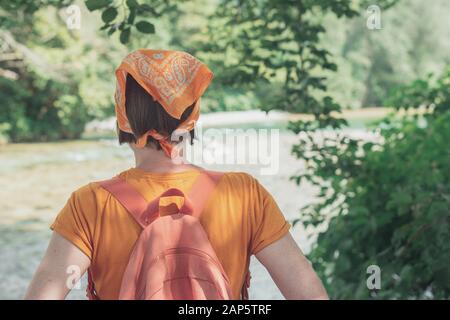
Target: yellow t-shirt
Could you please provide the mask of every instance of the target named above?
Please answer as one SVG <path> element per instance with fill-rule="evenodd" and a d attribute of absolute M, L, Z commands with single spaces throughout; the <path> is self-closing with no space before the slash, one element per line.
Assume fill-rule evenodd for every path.
<path fill-rule="evenodd" d="M 273 198 L 263 186 L 254 178 L 246 173 L 237 172 L 224 174 L 205 205 L 200 221 L 206 232 L 212 245 L 230 280 L 234 300 L 239 298 L 251 255 L 284 236 L 290 227 Z M 97 183 L 94 182 L 80 188 L 72 194 L 67 203 L 58 215 L 51 228 L 70 241 L 91 259 L 91 270 L 96 291 L 100 299 L 117 299 L 120 291 L 121 280 L 134 245 L 142 229 L 118 201 Z M 195 170 L 172 173 L 150 173 L 136 168 L 132 168 L 119 174 L 149 201 L 155 198 L 170 187 L 178 188 L 187 194 L 199 173 Z"/>

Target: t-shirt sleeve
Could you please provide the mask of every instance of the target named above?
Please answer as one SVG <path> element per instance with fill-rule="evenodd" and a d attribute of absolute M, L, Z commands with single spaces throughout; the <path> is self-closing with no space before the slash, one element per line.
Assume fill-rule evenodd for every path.
<path fill-rule="evenodd" d="M 93 233 L 95 224 L 96 210 L 95 195 L 92 189 L 87 185 L 74 192 L 70 197 L 65 205 L 59 213 L 50 228 L 71 242 L 76 246 L 87 256 L 92 260 L 93 252 Z"/>
<path fill-rule="evenodd" d="M 288 233 L 291 225 L 288 223 L 273 197 L 257 180 L 253 178 L 254 191 L 255 193 L 253 198 L 255 199 L 254 207 L 254 211 L 252 215 L 252 228 L 251 253 L 255 254 L 267 246 L 275 242 Z"/>

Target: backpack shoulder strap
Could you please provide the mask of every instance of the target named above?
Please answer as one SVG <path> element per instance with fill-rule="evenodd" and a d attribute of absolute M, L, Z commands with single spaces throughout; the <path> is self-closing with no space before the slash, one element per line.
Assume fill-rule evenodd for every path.
<path fill-rule="evenodd" d="M 144 197 L 124 180 L 116 176 L 111 179 L 98 182 L 101 186 L 115 197 L 133 217 L 138 224 L 143 228 L 145 227 L 145 223 L 143 222 L 142 217 L 146 209 L 148 204 Z M 98 300 L 99 298 L 95 289 L 90 267 L 88 270 L 88 285 L 86 289 L 87 296 L 89 300 Z"/>
<path fill-rule="evenodd" d="M 194 183 L 188 195 L 189 200 L 190 200 L 193 207 L 193 216 L 199 217 L 203 210 L 211 194 L 222 177 L 224 173 L 211 171 L 206 170 L 202 169 L 198 177 Z M 240 298 L 243 300 L 249 300 L 249 291 L 251 275 L 249 267 L 247 265 L 247 269 L 242 288 L 241 287 Z"/>
<path fill-rule="evenodd" d="M 125 208 L 133 217 L 140 226 L 144 228 L 146 224 L 143 220 L 143 213 L 146 211 L 148 204 L 147 200 L 134 188 L 127 183 L 124 179 L 117 177 L 108 180 L 100 181 L 99 183 L 102 187 L 113 195 Z"/>
<path fill-rule="evenodd" d="M 218 172 L 210 171 L 202 169 L 199 175 L 190 190 L 188 194 L 188 198 L 192 204 L 193 210 L 193 216 L 199 217 L 201 214 L 206 204 L 209 197 L 214 190 L 216 186 L 219 182 L 223 175 L 223 172 Z"/>

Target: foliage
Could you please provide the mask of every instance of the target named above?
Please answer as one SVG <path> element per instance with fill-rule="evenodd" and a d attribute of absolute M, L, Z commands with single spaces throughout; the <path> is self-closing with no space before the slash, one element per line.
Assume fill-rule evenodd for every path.
<path fill-rule="evenodd" d="M 277 108 L 283 109 L 294 112 L 304 112 L 320 114 L 328 107 L 333 108 L 332 104 L 326 104 L 311 95 L 311 91 L 326 91 L 323 77 L 311 75 L 311 71 L 317 68 L 334 70 L 338 67 L 329 60 L 329 52 L 319 47 L 319 36 L 324 30 L 321 25 L 307 18 L 309 14 L 322 10 L 333 10 L 337 15 L 353 16 L 357 13 L 349 7 L 348 1 L 339 2 L 325 1 L 296 1 L 296 5 L 289 1 L 282 2 L 274 1 L 224 1 L 220 5 L 210 26 L 212 41 L 204 48 L 215 53 L 224 52 L 224 56 L 217 56 L 217 64 L 224 63 L 224 71 L 219 76 L 222 83 L 230 85 L 240 86 L 247 83 L 251 90 L 256 85 L 255 78 L 264 83 L 280 81 L 284 84 L 282 93 L 278 96 L 274 96 L 272 100 L 261 106 L 266 111 Z"/>
<path fill-rule="evenodd" d="M 450 149 L 448 145 L 450 134 L 450 70 L 435 83 L 431 78 L 416 81 L 398 90 L 390 100 L 399 109 L 423 109 L 425 114 L 416 113 L 409 117 L 386 119 L 382 125 L 384 142 L 360 142 L 351 148 L 336 149 L 336 163 L 326 163 L 316 171 L 317 175 L 328 181 L 331 187 L 324 191 L 322 201 L 311 205 L 303 211 L 302 221 L 309 225 L 317 226 L 321 224 L 327 225 L 326 231 L 320 232 L 316 245 L 310 255 L 316 269 L 322 277 L 332 297 L 337 298 L 367 298 L 371 296 L 379 298 L 450 298 L 450 292 L 450 199 Z M 366 286 L 366 267 L 377 264 L 381 269 L 381 290 L 370 292 Z"/>
<path fill-rule="evenodd" d="M 0 130 L 2 135 L 7 136 L 10 141 L 41 141 L 78 138 L 83 132 L 85 123 L 94 118 L 111 114 L 113 109 L 110 92 L 114 90 L 112 83 L 105 86 L 105 78 L 115 70 L 110 58 L 115 55 L 108 50 L 107 39 L 92 42 L 89 32 L 79 35 L 66 28 L 60 5 L 66 5 L 65 1 L 44 1 L 38 2 L 18 1 L 16 2 L 2 3 L 0 7 L 0 37 L 1 41 L 0 56 L 0 96 L 3 102 L 0 115 Z M 92 50 L 90 46 L 101 45 L 102 49 Z M 92 65 L 92 60 L 98 60 L 98 64 Z"/>
<path fill-rule="evenodd" d="M 388 101 L 388 103 L 394 106 L 398 110 L 404 110 L 424 108 L 426 112 L 424 116 L 427 118 L 433 118 L 442 114 L 450 110 L 450 70 L 449 68 L 445 74 L 434 82 L 433 74 L 429 74 L 426 79 L 420 79 L 413 81 L 410 85 L 402 86 L 396 89 Z"/>
<path fill-rule="evenodd" d="M 0 99 L 3 104 L 2 111 L 0 114 L 0 122 L 8 125 L 3 129 L 12 141 L 43 141 L 59 139 L 72 139 L 80 136 L 84 129 L 84 124 L 89 118 L 86 108 L 81 108 L 82 102 L 79 96 L 73 94 L 74 90 L 59 82 L 48 79 L 43 79 L 36 75 L 23 79 L 27 81 L 19 86 L 13 81 L 8 79 L 0 78 Z"/>
<path fill-rule="evenodd" d="M 174 14 L 177 10 L 177 5 L 174 1 L 160 0 L 153 0 L 149 3 L 143 3 L 139 4 L 137 0 L 116 1 L 106 0 L 86 0 L 85 3 L 87 8 L 91 11 L 102 10 L 101 18 L 104 23 L 100 30 L 107 30 L 109 36 L 119 30 L 120 34 L 120 42 L 124 44 L 129 42 L 131 33 L 134 27 L 138 31 L 145 34 L 150 34 L 155 33 L 155 25 L 147 20 L 150 19 L 159 19 L 164 15 L 169 13 Z"/>
<path fill-rule="evenodd" d="M 396 6 L 388 10 L 380 10 L 381 29 L 369 30 L 366 26 L 369 15 L 365 13 L 349 21 L 328 16 L 323 19 L 323 24 L 328 31 L 321 40 L 324 46 L 332 53 L 334 61 L 339 67 L 338 72 L 329 74 L 328 87 L 332 95 L 339 104 L 353 108 L 380 106 L 387 106 L 385 99 L 396 86 L 409 83 L 415 79 L 424 77 L 431 72 L 438 74 L 450 63 L 448 42 L 439 40 L 450 38 L 450 20 L 446 19 L 450 11 L 450 2 L 446 0 L 436 0 L 431 3 L 420 0 L 399 1 Z"/>
<path fill-rule="evenodd" d="M 110 35 L 118 31 L 120 32 L 120 41 L 124 44 L 129 42 L 131 32 L 133 28 L 142 33 L 149 34 L 155 32 L 155 25 L 147 20 L 152 19 L 157 19 L 166 14 L 177 12 L 177 4 L 175 1 L 159 0 L 153 0 L 147 3 L 140 3 L 136 0 L 128 0 L 124 1 L 112 0 L 84 0 L 85 5 L 89 11 L 101 11 L 101 19 L 103 23 L 100 29 L 105 30 Z M 11 11 L 15 10 L 24 12 L 29 17 L 41 8 L 51 6 L 61 8 L 70 5 L 72 1 L 66 0 L 43 0 L 37 1 L 15 0 L 5 2 L 1 4 L 0 8 L 6 11 Z M 7 17 L 0 17 L 0 25 L 6 26 L 14 20 Z"/>

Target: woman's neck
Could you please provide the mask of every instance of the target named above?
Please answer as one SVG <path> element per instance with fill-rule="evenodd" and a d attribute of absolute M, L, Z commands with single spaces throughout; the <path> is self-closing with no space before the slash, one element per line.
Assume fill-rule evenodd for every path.
<path fill-rule="evenodd" d="M 141 149 L 131 146 L 135 156 L 135 167 L 145 171 L 159 173 L 180 172 L 195 169 L 202 169 L 199 167 L 194 165 L 186 162 L 179 164 L 175 162 L 166 155 L 162 150 L 158 150 L 152 147 L 146 147 Z"/>

